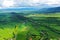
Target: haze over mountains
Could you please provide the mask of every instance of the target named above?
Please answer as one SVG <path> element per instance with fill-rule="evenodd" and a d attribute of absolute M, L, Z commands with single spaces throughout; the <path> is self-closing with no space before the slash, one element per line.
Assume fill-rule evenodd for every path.
<path fill-rule="evenodd" d="M 53 7 L 51 8 L 44 8 L 41 10 L 40 11 L 39 9 L 40 13 L 53 13 L 60 12 L 60 7 Z"/>
<path fill-rule="evenodd" d="M 23 8 L 10 8 L 0 9 L 0 12 L 18 12 L 29 11 L 37 13 L 53 13 L 60 12 L 60 7 L 54 7 L 46 8 L 42 8 L 30 7 L 23 7 L 25 8 L 21 7 Z"/>

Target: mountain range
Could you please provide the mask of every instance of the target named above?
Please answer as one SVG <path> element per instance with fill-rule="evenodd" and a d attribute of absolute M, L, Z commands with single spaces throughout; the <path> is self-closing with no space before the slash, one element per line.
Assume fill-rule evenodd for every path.
<path fill-rule="evenodd" d="M 27 7 L 23 8 L 12 8 L 0 9 L 0 12 L 26 12 L 24 11 L 35 13 L 53 13 L 60 12 L 60 7 L 54 7 L 46 8 L 42 8 L 30 7 L 25 8 Z"/>
<path fill-rule="evenodd" d="M 60 12 L 60 7 L 54 7 L 52 8 L 45 8 L 38 11 L 41 13 L 55 13 Z"/>

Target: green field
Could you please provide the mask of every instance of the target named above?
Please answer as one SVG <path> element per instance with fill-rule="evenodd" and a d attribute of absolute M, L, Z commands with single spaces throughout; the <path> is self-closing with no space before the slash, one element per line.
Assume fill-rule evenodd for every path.
<path fill-rule="evenodd" d="M 60 13 L 49 13 L 45 14 L 45 13 L 40 14 L 36 13 L 37 14 L 30 14 L 26 17 L 60 17 Z"/>
<path fill-rule="evenodd" d="M 27 15 L 22 15 L 22 16 L 17 14 L 13 14 L 16 16 L 11 17 L 11 15 L 2 17 L 0 17 L 1 20 L 6 20 L 7 18 L 7 21 L 0 21 L 0 40 L 16 40 L 14 39 L 19 40 L 32 40 L 30 39 L 35 40 L 60 40 L 60 17 L 59 13 L 57 14 L 33 14 L 29 15 L 31 14 Z M 12 19 L 12 20 L 11 21 L 11 19 Z"/>

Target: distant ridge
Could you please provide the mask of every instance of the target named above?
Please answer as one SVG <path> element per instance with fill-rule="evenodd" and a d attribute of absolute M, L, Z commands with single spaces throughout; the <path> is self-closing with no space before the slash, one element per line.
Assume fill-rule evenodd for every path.
<path fill-rule="evenodd" d="M 38 11 L 41 13 L 53 13 L 60 12 L 60 7 L 55 7 L 51 8 L 44 8 Z"/>
<path fill-rule="evenodd" d="M 60 7 L 53 7 L 47 8 L 43 8 L 31 7 L 28 7 L 24 8 L 12 8 L 0 9 L 0 12 L 20 12 L 21 10 L 21 12 L 25 11 L 23 12 L 28 11 L 29 12 L 30 11 L 32 13 L 53 13 L 60 12 Z"/>

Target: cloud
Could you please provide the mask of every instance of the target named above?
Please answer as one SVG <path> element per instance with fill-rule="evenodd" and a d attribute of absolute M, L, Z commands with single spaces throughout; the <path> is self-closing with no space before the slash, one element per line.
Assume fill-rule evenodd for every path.
<path fill-rule="evenodd" d="M 15 0 L 17 5 L 18 7 L 18 5 L 21 6 L 27 6 L 38 7 L 42 6 L 42 7 L 46 5 L 53 7 L 58 6 L 60 6 L 60 0 L 16 0 L 18 1 Z"/>
<path fill-rule="evenodd" d="M 4 0 L 2 4 L 2 7 L 10 7 L 14 6 L 14 1 L 12 0 Z"/>
<path fill-rule="evenodd" d="M 55 7 L 60 6 L 60 0 L 13 0 L 14 4 L 15 5 L 11 7 Z M 1 5 L 3 4 L 4 0 L 0 0 L 0 7 L 3 7 Z M 9 1 L 10 0 L 8 0 L 8 1 Z M 12 5 L 12 4 L 11 3 L 11 5 Z M 4 6 L 5 6 L 5 5 L 4 4 Z"/>
<path fill-rule="evenodd" d="M 52 4 L 60 4 L 60 1 L 58 0 L 47 0 L 46 3 L 47 4 L 51 5 Z"/>
<path fill-rule="evenodd" d="M 60 0 L 48 0 L 44 3 L 47 4 L 48 4 L 48 5 L 53 7 L 60 6 Z"/>

